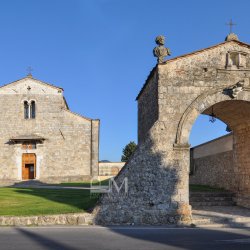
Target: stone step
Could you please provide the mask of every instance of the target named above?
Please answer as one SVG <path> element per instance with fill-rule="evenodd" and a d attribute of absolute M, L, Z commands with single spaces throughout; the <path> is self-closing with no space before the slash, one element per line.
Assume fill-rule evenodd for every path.
<path fill-rule="evenodd" d="M 250 225 L 250 209 L 245 208 L 236 206 L 212 206 L 208 207 L 200 207 L 196 209 L 194 207 L 192 210 L 192 220 L 193 226 L 202 227 L 206 227 L 210 226 L 213 227 L 217 226 L 226 227 L 249 227 Z"/>
<path fill-rule="evenodd" d="M 232 201 L 201 201 L 197 202 L 190 202 L 190 205 L 194 208 L 200 207 L 215 206 L 233 206 L 234 204 L 234 202 Z"/>
<path fill-rule="evenodd" d="M 190 197 L 190 202 L 209 202 L 224 201 L 231 201 L 231 202 L 233 201 L 233 197 Z"/>
<path fill-rule="evenodd" d="M 234 197 L 234 194 L 230 192 L 191 192 L 190 195 L 190 203 L 193 207 L 197 207 L 204 206 L 202 207 L 209 206 L 230 206 L 235 205 L 234 200 L 233 202 Z"/>
<path fill-rule="evenodd" d="M 190 192 L 190 197 L 234 197 L 234 194 L 230 192 Z"/>
<path fill-rule="evenodd" d="M 209 227 L 207 226 L 216 227 L 245 227 L 249 228 L 250 226 L 250 222 L 249 218 L 246 217 L 242 218 L 220 218 L 216 218 L 210 217 L 212 218 L 193 218 L 192 220 L 192 224 L 198 227 Z"/>

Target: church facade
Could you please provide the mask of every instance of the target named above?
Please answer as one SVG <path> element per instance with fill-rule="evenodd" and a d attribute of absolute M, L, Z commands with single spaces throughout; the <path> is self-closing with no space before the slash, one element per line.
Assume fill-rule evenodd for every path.
<path fill-rule="evenodd" d="M 0 162 L 0 184 L 9 184 L 33 179 L 48 183 L 55 183 L 67 181 L 79 181 L 86 180 L 98 175 L 99 133 L 99 127 L 100 121 L 97 119 L 90 119 L 71 112 L 63 95 L 63 89 L 36 79 L 29 75 L 24 78 L 0 87 Z"/>

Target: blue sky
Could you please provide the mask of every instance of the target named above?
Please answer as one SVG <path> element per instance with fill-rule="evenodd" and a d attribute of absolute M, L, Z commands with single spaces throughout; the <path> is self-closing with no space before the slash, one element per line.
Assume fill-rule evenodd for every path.
<path fill-rule="evenodd" d="M 0 0 L 0 85 L 22 78 L 26 75 L 26 69 L 29 65 L 34 69 L 33 74 L 35 78 L 63 87 L 71 110 L 91 118 L 97 118 L 101 119 L 100 144 L 100 159 L 106 159 L 116 161 L 120 160 L 122 149 L 130 140 L 137 141 L 137 104 L 135 99 L 156 61 L 152 54 L 152 50 L 155 45 L 154 40 L 157 35 L 162 34 L 167 37 L 167 46 L 171 49 L 172 57 L 210 46 L 223 41 L 229 30 L 225 24 L 231 17 L 237 24 L 234 30 L 242 41 L 250 43 L 249 16 L 250 1 L 212 0 L 208 1 L 196 0 L 179 0 L 172 1 L 158 0 Z M 207 117 L 200 117 L 195 124 L 191 134 L 190 141 L 193 146 L 225 133 L 225 126 L 219 122 L 213 124 L 209 123 Z"/>

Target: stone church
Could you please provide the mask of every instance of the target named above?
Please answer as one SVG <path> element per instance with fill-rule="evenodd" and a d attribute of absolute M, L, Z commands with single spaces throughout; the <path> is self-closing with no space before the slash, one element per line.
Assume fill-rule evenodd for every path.
<path fill-rule="evenodd" d="M 99 120 L 87 118 L 72 112 L 69 108 L 63 94 L 63 89 L 33 78 L 30 73 L 27 77 L 5 85 L 0 88 L 0 134 L 0 184 L 9 184 L 22 181 L 34 179 L 47 183 L 55 183 L 65 181 L 82 181 L 98 175 L 99 125 Z"/>

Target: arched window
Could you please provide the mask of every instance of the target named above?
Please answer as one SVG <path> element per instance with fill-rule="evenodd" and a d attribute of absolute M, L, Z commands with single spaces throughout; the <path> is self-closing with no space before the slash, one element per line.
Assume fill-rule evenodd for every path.
<path fill-rule="evenodd" d="M 30 108 L 30 118 L 34 119 L 36 114 L 35 105 L 35 101 L 31 101 Z"/>
<path fill-rule="evenodd" d="M 27 101 L 24 101 L 24 117 L 25 119 L 29 119 L 29 105 Z"/>
<path fill-rule="evenodd" d="M 35 101 L 27 102 L 29 101 L 24 101 L 24 118 L 27 119 L 34 119 L 36 115 L 36 106 Z"/>

